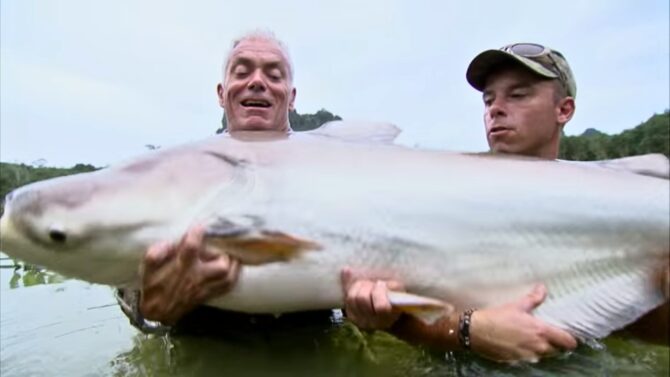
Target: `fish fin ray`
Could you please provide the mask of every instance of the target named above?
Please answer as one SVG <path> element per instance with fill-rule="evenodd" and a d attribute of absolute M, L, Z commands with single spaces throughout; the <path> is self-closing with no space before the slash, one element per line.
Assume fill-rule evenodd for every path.
<path fill-rule="evenodd" d="M 661 304 L 665 300 L 662 291 L 653 285 L 650 278 L 651 274 L 648 269 L 639 269 L 634 272 L 613 277 L 602 283 L 587 290 L 582 290 L 566 297 L 540 305 L 534 312 L 536 316 L 550 324 L 563 329 L 582 340 L 598 339 L 606 337 L 612 332 L 624 327 Z"/>
<path fill-rule="evenodd" d="M 401 292 L 389 291 L 388 298 L 393 308 L 407 314 L 414 316 L 426 324 L 431 325 L 441 318 L 452 313 L 454 309 L 453 305 L 437 299 L 413 294 L 405 292 Z"/>

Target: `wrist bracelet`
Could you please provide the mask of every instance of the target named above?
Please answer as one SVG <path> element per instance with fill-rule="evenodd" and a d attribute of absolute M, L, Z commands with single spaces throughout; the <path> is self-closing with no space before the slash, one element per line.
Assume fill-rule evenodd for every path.
<path fill-rule="evenodd" d="M 471 321 L 471 317 L 473 313 L 476 309 L 472 308 L 467 310 L 460 316 L 458 330 L 458 337 L 460 345 L 465 349 L 469 350 L 471 346 L 470 329 Z"/>

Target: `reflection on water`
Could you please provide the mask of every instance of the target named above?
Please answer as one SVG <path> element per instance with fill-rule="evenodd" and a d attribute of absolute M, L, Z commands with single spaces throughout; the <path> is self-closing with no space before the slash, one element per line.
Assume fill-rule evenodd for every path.
<path fill-rule="evenodd" d="M 64 282 L 65 278 L 55 273 L 43 269 L 32 267 L 22 270 L 20 269 L 15 269 L 13 275 L 9 282 L 9 286 L 13 289 L 21 287 L 27 287 L 42 284 L 52 284 Z"/>
<path fill-rule="evenodd" d="M 13 268 L 11 269 L 17 268 L 21 266 L 20 262 L 1 253 L 0 254 L 0 268 Z"/>
<path fill-rule="evenodd" d="M 221 375 L 330 376 L 570 376 L 667 376 L 670 371 L 668 365 L 668 349 L 622 339 L 607 340 L 606 350 L 594 350 L 584 346 L 572 353 L 537 363 L 511 366 L 490 362 L 468 354 L 456 353 L 446 355 L 426 352 L 398 341 L 383 333 L 361 334 L 349 324 L 333 331 L 320 341 L 311 345 L 286 345 L 292 340 L 270 339 L 260 340 L 254 345 L 236 343 L 220 339 L 152 337 L 137 334 L 133 340 L 133 349 L 118 355 L 110 364 L 113 376 L 171 376 L 178 375 L 201 376 Z"/>
<path fill-rule="evenodd" d="M 552 376 L 559 375 L 582 376 L 669 376 L 669 348 L 651 345 L 621 337 L 609 337 L 600 350 L 583 346 L 573 353 L 531 365 L 508 366 L 493 363 L 465 353 L 448 354 L 432 353 L 408 345 L 384 333 L 363 333 L 349 324 L 326 328 L 310 327 L 290 328 L 247 334 L 241 339 L 220 339 L 182 336 L 178 337 L 158 337 L 144 335 L 132 328 L 117 306 L 111 288 L 67 279 L 45 271 L 21 268 L 15 270 L 12 264 L 11 268 L 0 268 L 0 375 L 4 377 L 54 375 L 65 376 L 188 376 L 233 375 L 314 376 Z M 13 262 L 1 260 L 3 266 Z"/>
<path fill-rule="evenodd" d="M 60 275 L 40 267 L 27 264 L 17 261 L 0 253 L 0 269 L 14 270 L 12 276 L 9 282 L 9 287 L 13 289 L 20 287 L 27 287 L 42 284 L 52 284 L 64 282 L 65 278 Z"/>
<path fill-rule="evenodd" d="M 114 376 L 166 376 L 183 375 L 196 376 L 229 375 L 352 376 L 398 376 L 419 375 L 429 367 L 432 359 L 428 354 L 400 342 L 385 334 L 363 335 L 350 324 L 327 330 L 305 329 L 299 333 L 277 332 L 268 337 L 251 334 L 241 342 L 210 338 L 198 338 L 186 336 L 174 337 L 155 337 L 138 334 L 134 337 L 132 350 L 119 354 L 111 363 Z"/>

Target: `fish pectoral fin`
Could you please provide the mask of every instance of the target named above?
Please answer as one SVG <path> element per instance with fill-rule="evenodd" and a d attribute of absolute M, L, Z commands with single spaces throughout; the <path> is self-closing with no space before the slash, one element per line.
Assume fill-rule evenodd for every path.
<path fill-rule="evenodd" d="M 205 235 L 207 244 L 216 248 L 240 260 L 245 265 L 257 265 L 269 263 L 286 261 L 298 257 L 302 252 L 322 249 L 318 243 L 278 231 L 264 229 L 262 220 L 247 215 L 237 221 L 221 218 L 207 228 Z"/>
<path fill-rule="evenodd" d="M 446 302 L 432 298 L 413 294 L 405 292 L 401 292 L 389 291 L 388 298 L 393 308 L 413 316 L 425 323 L 431 325 L 441 318 L 454 312 L 454 306 Z"/>

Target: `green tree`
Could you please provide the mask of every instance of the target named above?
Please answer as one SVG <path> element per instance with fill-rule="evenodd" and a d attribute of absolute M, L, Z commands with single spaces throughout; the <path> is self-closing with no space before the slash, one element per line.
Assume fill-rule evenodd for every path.
<path fill-rule="evenodd" d="M 39 166 L 38 167 L 21 164 L 6 163 L 0 162 L 0 201 L 4 204 L 2 200 L 8 193 L 17 188 L 25 185 L 34 182 L 56 177 L 93 171 L 99 169 L 89 164 L 77 164 L 70 168 L 59 168 Z"/>
<path fill-rule="evenodd" d="M 587 129 L 581 136 L 567 136 L 563 135 L 560 147 L 559 158 L 569 160 L 588 160 L 607 159 L 652 153 L 660 153 L 670 157 L 670 111 L 666 109 L 665 113 L 652 115 L 648 120 L 633 128 L 616 135 L 608 135 L 594 129 Z"/>

